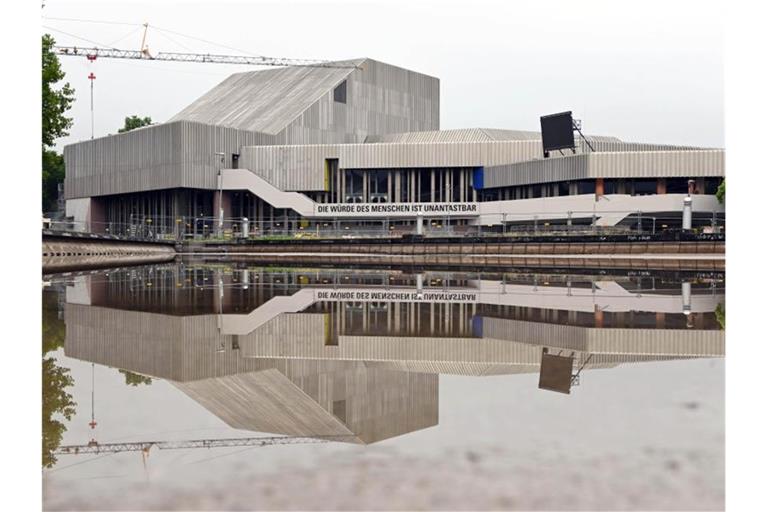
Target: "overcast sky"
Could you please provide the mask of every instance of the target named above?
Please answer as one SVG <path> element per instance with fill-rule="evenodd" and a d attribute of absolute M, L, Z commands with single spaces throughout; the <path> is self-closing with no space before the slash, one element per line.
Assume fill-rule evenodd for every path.
<path fill-rule="evenodd" d="M 723 13 L 720 4 L 701 1 L 516 1 L 512 2 L 336 1 L 164 2 L 75 2 L 47 0 L 41 24 L 59 31 L 41 29 L 54 35 L 58 44 L 94 46 L 74 36 L 119 48 L 139 50 L 142 32 L 139 23 L 149 22 L 148 43 L 150 51 L 186 51 L 233 54 L 237 49 L 260 55 L 300 58 L 337 59 L 368 57 L 438 77 L 441 82 L 441 128 L 500 128 L 538 130 L 539 115 L 569 109 L 582 120 L 587 133 L 613 135 L 627 140 L 723 147 L 724 143 L 723 110 Z M 191 64 L 100 59 L 93 64 L 81 58 L 61 57 L 62 65 L 78 97 L 71 112 L 75 122 L 70 136 L 59 141 L 59 146 L 90 137 L 89 72 L 95 72 L 95 136 L 115 133 L 127 115 L 151 116 L 158 123 L 168 119 L 231 73 L 254 68 L 208 64 Z M 124 24 L 89 23 L 49 19 L 66 18 L 119 22 Z"/>

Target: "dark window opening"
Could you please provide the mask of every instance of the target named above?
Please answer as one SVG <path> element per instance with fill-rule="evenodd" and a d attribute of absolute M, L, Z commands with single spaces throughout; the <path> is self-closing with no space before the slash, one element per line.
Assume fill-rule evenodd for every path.
<path fill-rule="evenodd" d="M 715 195 L 722 179 L 716 178 L 705 178 L 705 188 L 704 193 L 710 195 Z"/>
<path fill-rule="evenodd" d="M 347 104 L 347 82 L 346 80 L 342 82 L 335 88 L 333 93 L 334 97 L 334 101 L 337 102 Z"/>
<path fill-rule="evenodd" d="M 586 194 L 595 194 L 595 180 L 583 180 L 578 182 L 577 183 L 577 194 L 581 195 Z"/>
<path fill-rule="evenodd" d="M 668 178 L 666 181 L 666 192 L 669 194 L 684 194 L 688 192 L 688 178 Z"/>
<path fill-rule="evenodd" d="M 657 184 L 655 179 L 636 179 L 634 182 L 634 195 L 651 195 L 656 194 L 657 190 Z"/>
<path fill-rule="evenodd" d="M 332 407 L 332 411 L 333 415 L 337 417 L 341 422 L 346 423 L 346 400 L 340 400 L 338 401 L 333 401 Z"/>

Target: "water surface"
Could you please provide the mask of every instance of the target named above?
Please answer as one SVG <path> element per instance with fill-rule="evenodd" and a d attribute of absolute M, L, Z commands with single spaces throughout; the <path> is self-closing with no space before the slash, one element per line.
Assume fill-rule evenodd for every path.
<path fill-rule="evenodd" d="M 372 270 L 270 268 L 193 260 L 185 262 L 54 276 L 43 291 L 44 485 L 46 508 L 407 508 L 722 509 L 724 460 L 723 381 L 725 281 L 722 274 L 588 275 Z M 66 446 L 151 441 L 246 438 L 279 436 L 331 442 L 252 447 L 244 446 L 71 455 L 55 453 Z"/>

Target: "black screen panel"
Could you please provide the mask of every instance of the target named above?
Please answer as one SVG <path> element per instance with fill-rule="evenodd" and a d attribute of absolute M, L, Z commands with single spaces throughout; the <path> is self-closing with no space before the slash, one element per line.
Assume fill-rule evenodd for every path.
<path fill-rule="evenodd" d="M 550 151 L 562 149 L 570 149 L 575 147 L 573 128 L 572 111 L 559 113 L 540 117 L 543 149 L 545 153 Z"/>

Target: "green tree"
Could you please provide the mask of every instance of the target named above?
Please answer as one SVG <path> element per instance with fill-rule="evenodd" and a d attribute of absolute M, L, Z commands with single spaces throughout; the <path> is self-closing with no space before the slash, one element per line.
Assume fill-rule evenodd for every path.
<path fill-rule="evenodd" d="M 141 118 L 135 115 L 125 118 L 124 123 L 124 127 L 118 130 L 119 133 L 123 133 L 142 127 L 151 125 L 152 121 L 151 117 L 147 117 Z"/>
<path fill-rule="evenodd" d="M 42 198 L 43 210 L 46 211 L 53 209 L 58 196 L 58 184 L 64 181 L 65 172 L 63 156 L 52 150 L 43 149 L 42 160 Z"/>
<path fill-rule="evenodd" d="M 64 115 L 69 110 L 74 99 L 74 91 L 68 82 L 59 87 L 56 86 L 65 76 L 58 58 L 51 48 L 55 45 L 55 40 L 48 33 L 42 36 L 42 144 L 45 149 L 53 146 L 57 138 L 68 135 L 68 130 L 72 124 L 72 119 Z"/>
<path fill-rule="evenodd" d="M 57 350 L 63 346 L 65 337 L 65 328 L 64 323 L 58 316 L 58 298 L 55 292 L 43 292 L 43 298 L 42 325 L 43 329 L 42 346 L 42 461 L 43 467 L 52 467 L 56 462 L 56 457 L 52 454 L 60 444 L 66 427 L 62 419 L 71 420 L 75 413 L 75 404 L 67 389 L 75 383 L 68 369 L 57 366 L 55 358 L 45 356 L 50 352 Z"/>
<path fill-rule="evenodd" d="M 723 180 L 718 187 L 716 192 L 716 196 L 718 200 L 720 203 L 724 203 L 725 199 L 725 179 L 723 179 Z"/>
<path fill-rule="evenodd" d="M 719 303 L 716 307 L 715 312 L 716 319 L 718 323 L 723 331 L 725 328 L 725 306 L 723 303 Z"/>
<path fill-rule="evenodd" d="M 120 369 L 119 372 L 125 376 L 125 384 L 136 387 L 142 384 L 151 385 L 152 379 L 148 377 L 125 370 Z"/>
<path fill-rule="evenodd" d="M 42 185 L 42 204 L 43 210 L 50 210 L 55 204 L 57 185 L 62 182 L 64 177 L 64 166 L 63 159 L 52 149 L 57 138 L 68 135 L 68 130 L 72 124 L 72 119 L 64 114 L 69 110 L 74 99 L 74 91 L 68 83 L 59 84 L 65 76 L 58 59 L 52 48 L 55 44 L 55 40 L 48 34 L 42 35 Z"/>

